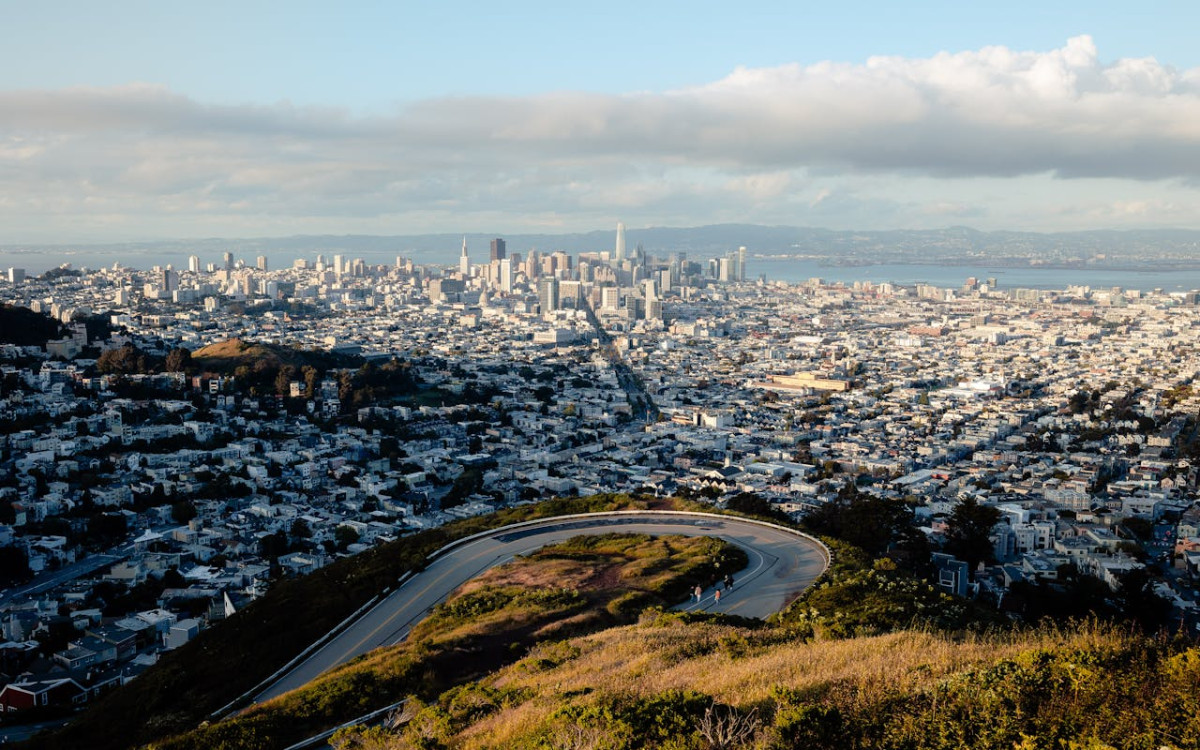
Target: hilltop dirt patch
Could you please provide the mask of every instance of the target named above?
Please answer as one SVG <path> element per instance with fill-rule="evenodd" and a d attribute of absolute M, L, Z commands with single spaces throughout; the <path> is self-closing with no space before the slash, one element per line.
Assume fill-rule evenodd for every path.
<path fill-rule="evenodd" d="M 620 565 L 616 563 L 592 564 L 582 561 L 558 559 L 521 559 L 491 570 L 464 584 L 456 594 L 466 594 L 487 587 L 501 587 L 516 586 L 533 589 L 572 589 L 580 591 L 593 591 L 614 588 L 621 583 Z"/>

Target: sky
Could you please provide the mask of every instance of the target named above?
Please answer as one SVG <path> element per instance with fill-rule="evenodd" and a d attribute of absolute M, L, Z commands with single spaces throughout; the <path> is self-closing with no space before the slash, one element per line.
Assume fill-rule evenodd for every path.
<path fill-rule="evenodd" d="M 1193 44 L 1200 8 L 1196 2 L 864 2 L 458 2 L 125 2 L 0 0 L 0 246 L 322 234 L 508 233 L 585 231 L 615 226 L 684 226 L 736 222 L 856 229 L 933 228 L 948 226 L 1041 231 L 1200 227 L 1200 46 Z"/>

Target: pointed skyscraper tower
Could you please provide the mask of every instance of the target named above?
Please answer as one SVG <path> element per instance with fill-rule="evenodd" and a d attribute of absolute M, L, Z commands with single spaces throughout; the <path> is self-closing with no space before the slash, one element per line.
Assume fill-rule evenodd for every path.
<path fill-rule="evenodd" d="M 468 277 L 470 272 L 470 263 L 467 246 L 467 239 L 464 234 L 462 245 L 462 248 L 460 258 L 460 272 L 464 277 Z"/>
<path fill-rule="evenodd" d="M 625 225 L 618 221 L 616 233 L 615 254 L 615 260 L 619 265 L 625 258 Z"/>

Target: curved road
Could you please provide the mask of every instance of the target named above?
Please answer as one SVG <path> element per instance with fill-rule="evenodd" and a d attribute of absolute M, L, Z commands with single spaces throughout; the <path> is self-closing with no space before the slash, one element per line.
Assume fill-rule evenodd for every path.
<path fill-rule="evenodd" d="M 717 536 L 742 548 L 750 559 L 747 567 L 735 575 L 735 588 L 716 603 L 711 589 L 705 591 L 703 601 L 683 603 L 679 609 L 715 611 L 749 617 L 764 617 L 782 609 L 827 568 L 826 549 L 815 540 L 780 527 L 733 517 L 693 513 L 638 511 L 555 518 L 497 529 L 451 546 L 332 640 L 253 698 L 257 704 L 306 684 L 321 673 L 376 648 L 401 642 L 416 623 L 461 585 L 490 568 L 537 549 L 578 535 L 615 532 L 657 535 Z"/>

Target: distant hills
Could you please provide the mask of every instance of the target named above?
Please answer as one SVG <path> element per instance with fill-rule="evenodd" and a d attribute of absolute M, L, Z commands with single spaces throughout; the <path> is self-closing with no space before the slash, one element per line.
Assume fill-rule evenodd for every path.
<path fill-rule="evenodd" d="M 689 258 L 700 259 L 722 255 L 743 245 L 754 255 L 786 255 L 830 259 L 854 264 L 870 262 L 917 263 L 991 262 L 1010 260 L 1027 266 L 1031 260 L 1053 264 L 1137 263 L 1200 265 L 1200 231 L 1175 229 L 1046 233 L 1003 231 L 981 231 L 962 226 L 928 230 L 832 230 L 812 227 L 720 224 L 689 228 L 655 227 L 626 229 L 627 245 L 631 250 L 640 244 L 651 254 L 686 253 Z M 340 253 L 372 263 L 391 263 L 400 255 L 420 263 L 455 264 L 460 250 L 463 233 L 392 235 L 311 235 L 265 238 L 218 238 L 96 245 L 0 245 L 0 256 L 11 263 L 29 255 L 28 266 L 59 256 L 77 265 L 109 265 L 113 260 L 137 266 L 171 262 L 181 266 L 192 253 L 212 262 L 226 251 L 249 261 L 263 254 L 278 264 L 283 259 Z M 468 249 L 475 263 L 487 258 L 491 238 L 504 237 L 510 252 L 578 252 L 612 250 L 615 240 L 615 224 L 612 229 L 560 234 L 467 233 Z"/>

